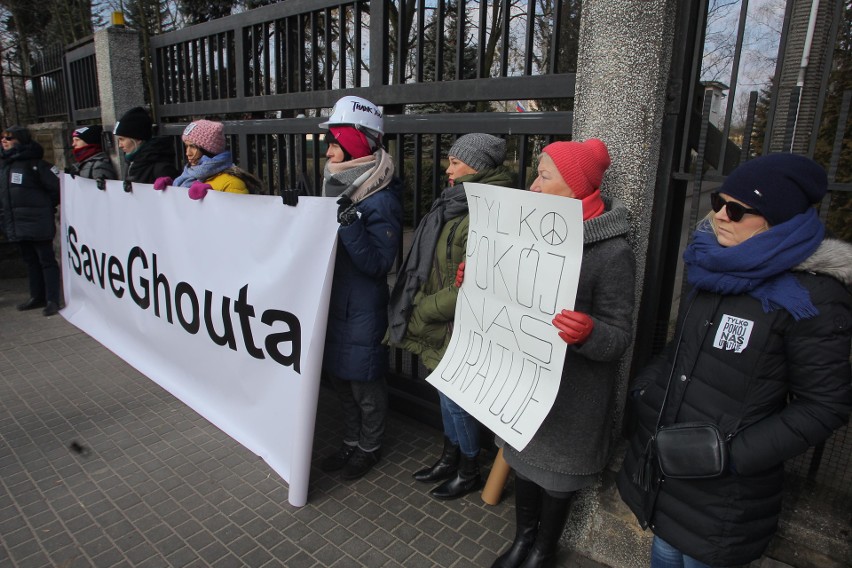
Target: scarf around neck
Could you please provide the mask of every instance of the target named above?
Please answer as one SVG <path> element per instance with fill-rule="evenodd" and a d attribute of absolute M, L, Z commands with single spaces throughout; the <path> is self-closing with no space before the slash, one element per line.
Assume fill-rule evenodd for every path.
<path fill-rule="evenodd" d="M 439 236 L 447 221 L 468 214 L 468 205 L 463 183 L 445 188 L 427 215 L 422 218 L 414 234 L 411 246 L 399 271 L 389 302 L 389 335 L 391 343 L 400 344 L 405 334 L 414 298 L 421 285 L 428 280 Z"/>
<path fill-rule="evenodd" d="M 181 175 L 176 178 L 173 183 L 174 186 L 189 187 L 196 181 L 205 181 L 226 170 L 234 166 L 232 156 L 230 151 L 225 151 L 213 157 L 206 156 L 202 156 L 199 162 L 194 166 L 187 164 L 184 169 Z"/>
<path fill-rule="evenodd" d="M 810 318 L 818 314 L 808 292 L 790 271 L 815 252 L 824 238 L 824 226 L 819 219 L 815 209 L 811 209 L 752 237 L 737 245 L 730 247 L 720 245 L 708 221 L 702 222 L 694 234 L 694 240 L 685 250 L 683 256 L 687 271 L 687 279 L 695 288 L 725 295 L 747 294 L 759 300 L 767 313 L 777 308 L 785 309 L 797 320 Z"/>
<path fill-rule="evenodd" d="M 338 163 L 325 162 L 322 196 L 337 197 L 344 195 L 350 198 L 353 203 L 358 203 L 389 185 L 394 175 L 394 166 L 391 156 L 383 149 L 379 149 L 373 155 Z"/>

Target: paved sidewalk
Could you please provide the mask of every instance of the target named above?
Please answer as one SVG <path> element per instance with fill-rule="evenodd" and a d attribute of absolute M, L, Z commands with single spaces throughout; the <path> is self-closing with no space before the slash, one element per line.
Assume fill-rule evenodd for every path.
<path fill-rule="evenodd" d="M 312 468 L 308 505 L 298 509 L 287 504 L 287 484 L 262 461 L 154 383 L 59 316 L 44 318 L 39 310 L 19 313 L 13 306 L 26 299 L 24 280 L 0 280 L 0 567 L 266 567 L 349 566 L 462 567 L 489 566 L 514 535 L 512 496 L 496 506 L 486 506 L 477 494 L 447 503 L 429 498 L 426 487 L 412 480 L 409 473 L 440 454 L 441 433 L 394 412 L 390 418 L 383 462 L 363 479 L 348 483 Z M 336 401 L 330 391 L 321 389 L 313 459 L 335 450 L 340 437 Z M 563 550 L 562 566 L 591 567 L 599 565 Z"/>

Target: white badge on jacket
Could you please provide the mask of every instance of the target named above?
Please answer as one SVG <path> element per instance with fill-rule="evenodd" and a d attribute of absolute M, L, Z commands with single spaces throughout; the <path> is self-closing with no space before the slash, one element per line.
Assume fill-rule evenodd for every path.
<path fill-rule="evenodd" d="M 23 176 L 22 173 L 18 172 L 13 172 L 11 176 L 11 183 L 14 184 L 21 184 L 23 180 Z"/>
<path fill-rule="evenodd" d="M 752 330 L 754 326 L 754 322 L 746 319 L 724 314 L 717 331 L 713 345 L 716 348 L 740 353 L 747 347 Z"/>

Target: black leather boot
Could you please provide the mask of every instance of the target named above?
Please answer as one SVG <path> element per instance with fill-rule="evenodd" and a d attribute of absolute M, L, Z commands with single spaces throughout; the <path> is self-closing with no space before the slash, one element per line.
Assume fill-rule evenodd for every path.
<path fill-rule="evenodd" d="M 451 443 L 445 435 L 443 451 L 440 459 L 430 467 L 419 470 L 413 474 L 415 480 L 426 483 L 434 483 L 451 477 L 455 475 L 457 471 L 460 458 L 460 451 L 459 446 Z"/>
<path fill-rule="evenodd" d="M 566 524 L 570 505 L 573 495 L 562 499 L 553 497 L 542 490 L 542 503 L 538 533 L 532 548 L 520 568 L 544 568 L 556 566 L 558 545 Z"/>
<path fill-rule="evenodd" d="M 472 457 L 468 457 L 463 454 L 460 457 L 460 463 L 456 476 L 445 481 L 429 493 L 434 497 L 443 500 L 450 500 L 462 497 L 467 494 L 480 489 L 483 484 L 479 469 L 478 456 Z"/>
<path fill-rule="evenodd" d="M 515 481 L 515 501 L 516 533 L 515 538 L 510 548 L 498 557 L 496 561 L 492 564 L 492 568 L 518 568 L 526 558 L 532 548 L 537 536 L 543 492 L 539 486 L 533 482 L 516 476 Z"/>

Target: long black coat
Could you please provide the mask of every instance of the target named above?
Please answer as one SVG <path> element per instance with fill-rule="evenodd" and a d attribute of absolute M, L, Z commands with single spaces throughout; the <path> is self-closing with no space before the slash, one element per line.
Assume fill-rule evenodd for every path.
<path fill-rule="evenodd" d="M 175 165 L 175 153 L 172 141 L 165 137 L 156 137 L 148 140 L 129 158 L 124 178 L 127 181 L 140 183 L 151 184 L 159 177 L 166 177 L 177 178 L 180 172 Z"/>
<path fill-rule="evenodd" d="M 55 213 L 60 197 L 60 182 L 51 165 L 42 159 L 43 149 L 35 140 L 17 145 L 0 159 L 0 227 L 10 242 L 52 240 L 55 235 Z"/>
<path fill-rule="evenodd" d="M 742 565 L 760 557 L 776 529 L 782 501 L 783 462 L 826 440 L 833 430 L 847 423 L 852 403 L 849 356 L 852 333 L 852 297 L 845 287 L 852 283 L 852 247 L 839 241 L 826 241 L 795 275 L 808 291 L 820 315 L 798 321 L 781 308 L 765 314 L 760 302 L 749 295 L 726 295 L 698 292 L 680 324 L 680 344 L 674 366 L 671 359 L 674 348 L 638 376 L 630 394 L 637 421 L 617 484 L 622 497 L 643 525 L 684 553 L 712 566 Z M 634 481 L 645 445 L 655 429 L 670 373 L 672 388 L 661 423 L 712 422 L 725 434 L 735 433 L 730 445 L 731 470 L 719 478 L 701 480 L 663 479 L 645 495 Z"/>

